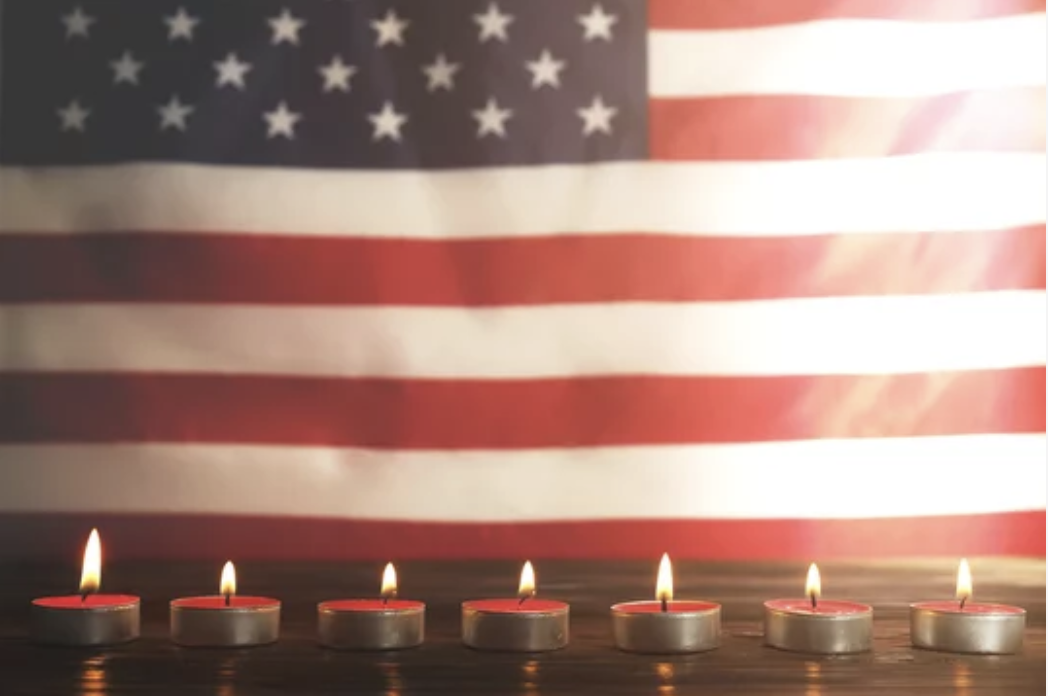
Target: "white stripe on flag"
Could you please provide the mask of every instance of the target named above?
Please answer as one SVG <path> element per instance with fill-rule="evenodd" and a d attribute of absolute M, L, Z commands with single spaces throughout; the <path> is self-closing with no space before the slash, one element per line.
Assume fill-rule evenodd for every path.
<path fill-rule="evenodd" d="M 697 96 L 753 95 L 757 94 L 898 97 L 937 95 L 957 91 L 1043 85 L 1046 81 L 1046 14 L 1038 13 L 1011 17 L 946 23 L 869 20 L 830 20 L 748 29 L 705 31 L 654 31 L 649 34 L 649 91 L 655 98 Z"/>
<path fill-rule="evenodd" d="M 8 484 L 0 488 L 0 509 L 7 511 L 189 513 L 288 515 L 365 519 L 474 522 L 505 521 L 705 518 L 709 519 L 856 518 L 966 514 L 1045 509 L 1046 500 L 1045 435 L 973 435 L 934 438 L 827 440 L 759 444 L 456 452 L 399 452 L 323 448 L 198 445 L 80 445 L 0 446 Z"/>
<path fill-rule="evenodd" d="M 655 232 L 736 236 L 984 230 L 1045 222 L 1048 197 L 1047 157 L 1042 153 L 940 153 L 868 159 L 778 162 L 624 163 L 442 172 L 354 172 L 148 164 L 48 169 L 0 168 L 0 233 L 97 231 L 222 232 L 457 239 L 570 233 L 586 234 Z"/>
<path fill-rule="evenodd" d="M 1046 364 L 1046 292 L 1039 290 L 944 295 L 831 298 L 726 303 L 569 305 L 483 309 L 382 307 L 288 307 L 225 305 L 0 305 L 0 333 L 18 337 L 0 357 L 0 370 L 155 371 L 344 376 L 503 378 L 592 375 L 774 375 L 875 374 L 1039 366 Z"/>

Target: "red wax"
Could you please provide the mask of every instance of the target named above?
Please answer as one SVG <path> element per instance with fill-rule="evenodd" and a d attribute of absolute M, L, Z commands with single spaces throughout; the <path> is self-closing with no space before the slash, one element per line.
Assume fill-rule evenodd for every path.
<path fill-rule="evenodd" d="M 558 601 L 542 599 L 528 599 L 521 603 L 519 599 L 487 599 L 464 602 L 464 608 L 486 613 L 525 614 L 558 612 L 568 610 L 568 604 Z"/>
<path fill-rule="evenodd" d="M 87 596 L 86 600 L 79 595 L 44 597 L 33 600 L 32 604 L 43 608 L 77 610 L 112 608 L 138 603 L 141 599 L 137 596 L 127 595 L 103 594 L 93 594 Z"/>
<path fill-rule="evenodd" d="M 280 602 L 274 599 L 264 597 L 240 595 L 234 595 L 227 606 L 225 596 L 217 595 L 215 596 L 202 596 L 177 599 L 172 602 L 172 606 L 181 608 L 211 610 L 236 609 L 258 609 L 279 607 Z"/>
<path fill-rule="evenodd" d="M 406 611 L 424 609 L 424 603 L 416 601 L 399 599 L 391 599 L 384 603 L 381 599 L 347 599 L 327 601 L 320 604 L 320 609 L 330 611 L 359 612 Z"/>
<path fill-rule="evenodd" d="M 983 615 L 992 614 L 1024 614 L 1024 610 L 1018 607 L 1008 605 L 984 603 L 966 603 L 962 609 L 958 601 L 934 601 L 915 604 L 916 608 L 946 613 Z"/>
<path fill-rule="evenodd" d="M 767 608 L 800 615 L 823 616 L 836 616 L 866 613 L 872 611 L 871 607 L 862 603 L 834 600 L 819 600 L 817 604 L 813 609 L 811 599 L 785 599 L 771 600 L 765 603 Z"/>
<path fill-rule="evenodd" d="M 667 602 L 667 613 L 680 612 L 688 612 L 695 613 L 711 611 L 717 609 L 718 605 L 710 602 L 681 600 L 676 600 Z M 632 602 L 614 606 L 613 610 L 618 612 L 635 614 L 662 613 L 662 601 L 644 601 L 642 602 Z"/>

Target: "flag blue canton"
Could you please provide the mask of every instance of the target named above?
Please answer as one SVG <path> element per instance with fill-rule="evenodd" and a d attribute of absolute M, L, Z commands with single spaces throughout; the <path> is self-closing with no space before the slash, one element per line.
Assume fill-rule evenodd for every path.
<path fill-rule="evenodd" d="M 321 168 L 397 169 L 527 165 L 643 159 L 647 155 L 646 16 L 643 0 L 440 0 L 283 0 L 186 0 L 182 2 L 127 0 L 0 0 L 0 163 L 26 166 L 94 164 L 145 161 Z"/>

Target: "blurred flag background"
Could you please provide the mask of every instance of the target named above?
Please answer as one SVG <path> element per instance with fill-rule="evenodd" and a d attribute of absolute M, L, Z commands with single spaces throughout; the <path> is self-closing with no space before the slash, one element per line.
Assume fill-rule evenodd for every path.
<path fill-rule="evenodd" d="M 44 556 L 79 548 L 92 525 L 119 556 L 316 558 L 607 557 L 789 558 L 983 554 L 1041 555 L 1045 546 L 1046 458 L 1045 414 L 1046 28 L 1044 3 L 1027 0 L 86 0 L 0 0 L 0 554 Z"/>

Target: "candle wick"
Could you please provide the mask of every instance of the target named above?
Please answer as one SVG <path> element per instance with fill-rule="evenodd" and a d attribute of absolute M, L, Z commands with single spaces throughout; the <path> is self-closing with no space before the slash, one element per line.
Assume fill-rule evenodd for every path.
<path fill-rule="evenodd" d="M 85 591 L 81 593 L 81 600 L 82 604 L 86 603 L 86 599 L 90 593 L 91 592 Z"/>
<path fill-rule="evenodd" d="M 812 609 L 816 609 L 818 601 L 817 596 L 813 591 L 811 594 L 810 592 L 810 598 Z"/>
<path fill-rule="evenodd" d="M 227 607 L 231 605 L 231 594 L 227 592 L 224 596 L 224 602 Z"/>
<path fill-rule="evenodd" d="M 520 606 L 532 595 L 528 594 L 525 594 L 520 596 L 518 603 L 518 607 Z"/>
<path fill-rule="evenodd" d="M 664 597 L 660 599 L 661 605 L 661 611 L 663 612 L 667 612 L 668 610 L 668 602 L 667 598 Z"/>
<path fill-rule="evenodd" d="M 965 595 L 960 598 L 959 603 L 959 610 L 963 611 L 967 599 L 967 595 Z"/>

